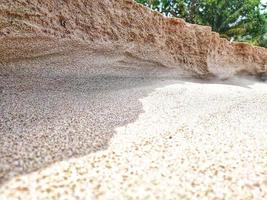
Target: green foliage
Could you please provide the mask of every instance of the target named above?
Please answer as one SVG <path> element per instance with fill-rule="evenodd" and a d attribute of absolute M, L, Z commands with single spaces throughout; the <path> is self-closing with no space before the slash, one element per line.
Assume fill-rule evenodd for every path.
<path fill-rule="evenodd" d="M 137 2 L 141 3 L 168 16 L 179 17 L 185 19 L 187 22 L 211 26 L 213 30 L 220 33 L 222 37 L 231 38 L 237 41 L 241 41 L 248 42 L 265 47 L 267 47 L 267 11 L 266 13 L 267 5 L 262 4 L 260 0 L 191 0 L 137 0 Z"/>

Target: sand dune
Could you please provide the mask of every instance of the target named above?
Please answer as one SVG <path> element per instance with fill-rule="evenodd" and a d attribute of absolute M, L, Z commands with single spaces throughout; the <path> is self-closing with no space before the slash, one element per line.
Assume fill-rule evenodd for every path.
<path fill-rule="evenodd" d="M 266 72 L 267 54 L 265 48 L 257 47 L 242 43 L 231 43 L 225 39 L 221 38 L 218 33 L 212 32 L 210 27 L 186 23 L 184 20 L 176 18 L 168 18 L 141 5 L 131 0 L 96 0 L 92 1 L 78 0 L 48 0 L 44 3 L 37 0 L 28 1 L 24 0 L 12 1 L 14 0 L 5 0 L 0 3 L 0 48 L 1 62 L 8 61 L 20 58 L 31 57 L 45 53 L 58 53 L 65 49 L 72 49 L 79 44 L 83 44 L 88 47 L 93 46 L 100 49 L 106 47 L 113 51 L 117 51 L 127 53 L 133 57 L 152 62 L 157 63 L 168 68 L 174 68 L 178 71 L 186 71 L 192 76 L 205 78 L 213 76 L 221 78 L 227 78 L 242 73 L 260 76 Z"/>

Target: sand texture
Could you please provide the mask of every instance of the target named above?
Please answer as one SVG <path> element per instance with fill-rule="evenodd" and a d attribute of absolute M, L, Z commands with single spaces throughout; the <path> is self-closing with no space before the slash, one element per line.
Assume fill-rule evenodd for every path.
<path fill-rule="evenodd" d="M 252 74 L 262 76 L 267 70 L 267 53 L 266 49 L 245 44 L 233 43 L 219 37 L 217 33 L 212 32 L 210 27 L 195 25 L 186 23 L 181 19 L 167 18 L 156 12 L 150 10 L 132 0 L 96 0 L 92 1 L 80 0 L 46 0 L 44 3 L 37 0 L 26 1 L 28 0 L 2 0 L 0 4 L 0 55 L 2 55 L 2 62 L 17 59 L 21 57 L 30 57 L 38 55 L 45 50 L 53 51 L 48 44 L 48 38 L 66 39 L 70 39 L 73 43 L 82 42 L 86 42 L 87 46 L 96 45 L 100 48 L 104 45 L 113 50 L 119 50 L 124 52 L 133 57 L 157 63 L 162 66 L 179 70 L 185 70 L 194 76 L 203 77 L 217 76 L 221 78 L 226 78 L 236 74 Z M 40 38 L 45 37 L 47 40 L 42 39 L 40 43 Z M 29 45 L 29 40 L 35 42 Z"/>
<path fill-rule="evenodd" d="M 180 199 L 267 199 L 267 84 L 263 80 L 267 78 L 267 49 L 244 44 L 231 43 L 221 38 L 208 27 L 189 24 L 180 19 L 167 18 L 130 0 L 48 0 L 44 1 L 34 0 L 0 0 L 0 200 L 94 199 L 105 200 L 144 199 L 142 200 L 167 199 L 173 200 Z"/>
<path fill-rule="evenodd" d="M 267 193 L 267 89 L 266 84 L 252 80 L 234 80 L 226 82 L 199 82 L 191 80 L 175 80 L 164 78 L 143 78 L 139 76 L 128 77 L 104 75 L 77 79 L 67 77 L 47 78 L 23 76 L 1 78 L 8 86 L 2 87 L 1 100 L 1 143 L 0 147 L 2 183 L 0 189 L 0 199 L 158 199 L 267 199 Z"/>

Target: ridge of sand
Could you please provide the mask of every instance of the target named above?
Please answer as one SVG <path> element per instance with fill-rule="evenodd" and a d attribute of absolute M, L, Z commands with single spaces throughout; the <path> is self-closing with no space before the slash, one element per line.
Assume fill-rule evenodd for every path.
<path fill-rule="evenodd" d="M 205 78 L 212 76 L 216 76 L 222 78 L 230 77 L 236 74 L 250 74 L 260 76 L 267 72 L 267 50 L 264 48 L 257 47 L 241 43 L 231 43 L 225 39 L 220 38 L 219 34 L 212 32 L 210 27 L 196 25 L 187 23 L 181 19 L 165 17 L 157 12 L 152 11 L 145 7 L 131 0 L 96 0 L 92 1 L 78 0 L 49 0 L 42 2 L 35 0 L 28 1 L 24 0 L 5 0 L 0 2 L 0 54 L 2 62 L 25 57 L 30 57 L 40 50 L 47 51 L 56 50 L 65 47 L 74 48 L 61 42 L 67 39 L 72 43 L 86 43 L 87 46 L 98 45 L 98 48 L 107 46 L 114 51 L 123 51 L 135 57 L 153 62 L 169 68 L 174 68 L 183 73 L 186 71 L 192 75 Z M 44 42 L 43 37 L 46 38 Z"/>

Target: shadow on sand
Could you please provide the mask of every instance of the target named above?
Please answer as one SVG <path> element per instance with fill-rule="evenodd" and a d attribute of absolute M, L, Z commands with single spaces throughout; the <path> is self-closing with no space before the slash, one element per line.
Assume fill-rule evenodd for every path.
<path fill-rule="evenodd" d="M 28 75 L 27 73 L 17 74 L 12 72 L 6 73 L 2 70 L 0 74 L 1 91 L 0 96 L 0 171 L 0 184 L 2 184 L 14 176 L 26 174 L 39 169 L 45 168 L 54 163 L 72 158 L 84 156 L 100 150 L 106 149 L 110 140 L 115 133 L 115 129 L 126 125 L 135 121 L 143 110 L 140 100 L 147 96 L 157 88 L 166 86 L 172 83 L 184 84 L 186 82 L 195 82 L 209 84 L 227 84 L 247 88 L 253 83 L 253 79 L 241 82 L 236 80 L 220 81 L 210 81 L 187 79 L 161 78 L 156 78 L 141 76 L 128 76 L 96 75 L 88 76 L 84 75 L 74 76 L 68 76 Z"/>

